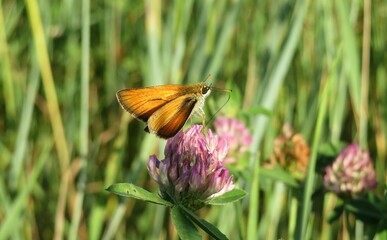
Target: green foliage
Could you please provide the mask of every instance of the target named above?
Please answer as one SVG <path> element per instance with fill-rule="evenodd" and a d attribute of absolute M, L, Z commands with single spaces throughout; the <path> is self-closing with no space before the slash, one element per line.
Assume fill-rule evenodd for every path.
<path fill-rule="evenodd" d="M 166 206 L 172 208 L 171 213 L 171 218 L 181 239 L 201 239 L 201 237 L 198 233 L 196 228 L 193 224 L 193 222 L 215 239 L 226 239 L 228 238 L 214 226 L 206 221 L 198 217 L 188 209 L 183 206 L 169 202 L 146 190 L 138 186 L 127 183 L 117 183 L 119 184 L 114 184 L 107 188 L 107 191 L 125 197 L 134 198 L 145 201 Z M 242 198 L 246 195 L 245 191 L 238 189 L 234 189 L 220 196 L 215 197 L 208 201 L 207 204 L 214 205 L 222 205 L 240 200 Z"/>
<path fill-rule="evenodd" d="M 207 204 L 214 205 L 222 205 L 230 203 L 235 202 L 243 198 L 246 194 L 246 193 L 244 190 L 240 189 L 234 189 L 220 196 L 215 197 L 208 201 Z"/>
<path fill-rule="evenodd" d="M 181 238 L 199 238 L 184 230 L 199 226 L 210 236 L 220 238 L 215 229 L 219 229 L 230 239 L 258 238 L 263 239 L 335 239 L 349 236 L 357 239 L 386 237 L 386 199 L 387 79 L 387 32 L 385 28 L 387 5 L 385 1 L 316 0 L 276 1 L 231 0 L 227 1 L 88 1 L 11 0 L 0 2 L 0 182 L 0 238 L 13 239 L 53 238 L 128 239 L 177 238 L 177 233 L 167 225 L 172 219 Z M 253 144 L 241 163 L 234 166 L 238 188 L 247 192 L 249 196 L 226 206 L 211 206 L 191 215 L 183 208 L 174 206 L 171 214 L 165 214 L 164 205 L 170 206 L 156 195 L 157 188 L 147 173 L 146 162 L 150 154 L 162 155 L 165 141 L 143 132 L 144 123 L 132 119 L 117 103 L 115 93 L 118 89 L 166 84 L 187 84 L 201 82 L 209 74 L 213 75 L 209 81 L 217 88 L 233 88 L 233 93 L 213 92 L 206 102 L 207 119 L 224 115 L 243 119 L 253 136 Z M 349 202 L 322 190 L 318 198 L 312 197 L 321 186 L 325 167 L 345 145 L 354 141 L 370 151 L 377 173 L 378 187 L 366 197 Z M 290 123 L 297 133 L 301 133 L 310 146 L 311 158 L 305 180 L 295 180 L 289 172 L 279 168 L 266 168 L 274 147 L 274 140 L 285 122 Z M 109 191 L 162 204 L 158 206 L 141 201 L 125 200 L 105 191 L 110 186 Z M 239 199 L 244 193 L 233 192 L 223 198 L 213 199 L 217 204 Z M 129 182 L 134 185 L 112 185 L 117 182 Z M 230 214 L 236 219 L 224 218 Z M 193 117 L 192 123 L 201 121 Z"/>
<path fill-rule="evenodd" d="M 182 209 L 178 206 L 176 206 L 172 208 L 171 213 L 171 217 L 175 227 L 181 239 L 202 239 L 201 236 L 197 230 L 194 225 L 187 217 L 183 212 L 182 214 Z"/>
<path fill-rule="evenodd" d="M 262 178 L 267 178 L 279 181 L 284 183 L 290 187 L 299 187 L 299 184 L 288 172 L 281 168 L 277 167 L 278 168 L 268 169 L 262 168 L 260 171 Z"/>
<path fill-rule="evenodd" d="M 118 195 L 126 197 L 130 197 L 157 204 L 159 204 L 167 206 L 171 206 L 173 205 L 169 202 L 162 199 L 158 196 L 142 188 L 132 184 L 126 183 L 116 183 L 118 184 L 114 184 L 107 188 L 107 191 L 114 193 Z"/>
<path fill-rule="evenodd" d="M 208 222 L 204 220 L 199 218 L 196 214 L 193 213 L 188 209 L 183 206 L 178 206 L 180 207 L 182 211 L 189 220 L 197 225 L 207 233 L 213 238 L 215 239 L 222 240 L 228 239 L 224 234 L 220 232 L 217 228 Z"/>

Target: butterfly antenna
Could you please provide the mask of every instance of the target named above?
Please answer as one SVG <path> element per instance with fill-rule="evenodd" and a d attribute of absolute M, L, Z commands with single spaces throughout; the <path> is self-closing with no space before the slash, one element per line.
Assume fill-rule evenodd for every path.
<path fill-rule="evenodd" d="M 202 81 L 205 82 L 211 77 L 211 74 L 206 75 L 208 76 Z"/>
<path fill-rule="evenodd" d="M 230 100 L 231 94 L 229 94 L 227 101 L 218 109 L 206 123 L 205 125 L 207 125 L 205 126 L 209 125 L 210 122 L 213 121 L 214 118 L 219 112 L 228 102 Z M 226 91 L 230 93 L 233 91 L 230 89 L 220 89 L 223 90 L 228 90 L 230 91 Z"/>

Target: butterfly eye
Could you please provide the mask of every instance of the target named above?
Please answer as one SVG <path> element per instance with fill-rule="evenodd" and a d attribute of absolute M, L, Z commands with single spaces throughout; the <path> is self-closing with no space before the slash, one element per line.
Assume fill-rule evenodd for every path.
<path fill-rule="evenodd" d="M 203 86 L 202 89 L 202 94 L 205 95 L 210 89 L 210 87 L 208 86 Z"/>

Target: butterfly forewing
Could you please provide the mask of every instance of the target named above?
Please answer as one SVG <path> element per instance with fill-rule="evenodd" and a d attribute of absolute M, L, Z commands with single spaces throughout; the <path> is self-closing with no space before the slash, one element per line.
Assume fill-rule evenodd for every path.
<path fill-rule="evenodd" d="M 169 138 L 175 135 L 184 125 L 187 120 L 190 116 L 197 102 L 197 96 L 181 96 L 171 101 L 152 114 L 148 121 L 148 127 L 150 130 L 152 132 L 163 138 Z"/>
<path fill-rule="evenodd" d="M 185 93 L 184 89 L 187 86 L 171 85 L 164 85 L 162 86 L 158 86 L 146 88 L 132 89 L 125 89 L 118 91 L 116 95 L 119 102 L 124 109 L 130 113 L 135 117 L 140 119 L 146 122 L 152 114 L 169 102 Z"/>

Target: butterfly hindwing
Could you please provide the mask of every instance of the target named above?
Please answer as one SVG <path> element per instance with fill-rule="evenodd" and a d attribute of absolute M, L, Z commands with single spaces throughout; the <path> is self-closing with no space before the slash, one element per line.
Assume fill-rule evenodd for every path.
<path fill-rule="evenodd" d="M 160 137 L 164 138 L 168 138 L 174 136 L 184 125 L 194 109 L 197 102 L 197 97 L 194 95 L 189 96 L 183 95 L 169 102 L 153 113 L 148 120 L 148 130 L 156 134 Z"/>

